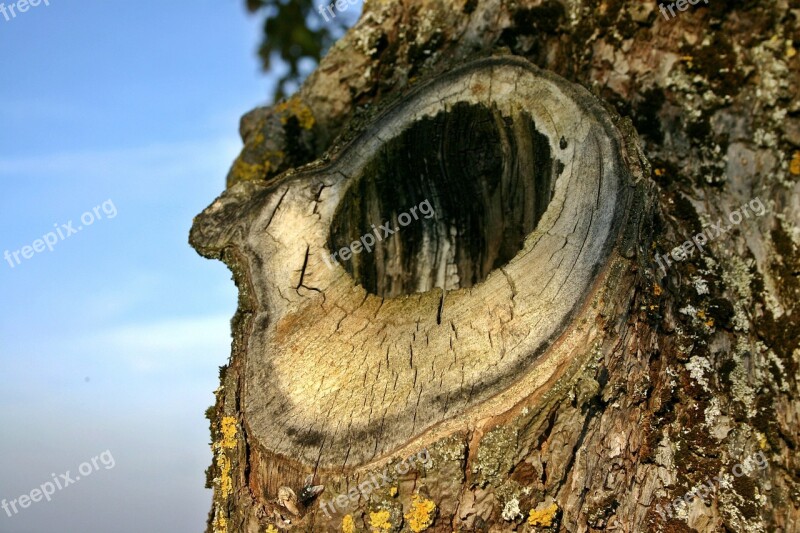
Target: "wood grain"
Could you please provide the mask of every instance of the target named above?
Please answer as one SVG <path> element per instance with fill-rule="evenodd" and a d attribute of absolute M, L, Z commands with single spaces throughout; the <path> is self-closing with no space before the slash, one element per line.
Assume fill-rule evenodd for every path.
<path fill-rule="evenodd" d="M 233 187 L 201 216 L 193 237 L 208 256 L 230 247 L 243 257 L 257 308 L 248 340 L 242 402 L 249 437 L 269 452 L 317 469 L 349 469 L 450 432 L 492 408 L 489 400 L 519 383 L 520 396 L 546 383 L 563 361 L 548 358 L 551 346 L 585 304 L 622 231 L 630 200 L 631 173 L 624 161 L 622 136 L 604 109 L 588 92 L 517 58 L 492 58 L 470 63 L 418 88 L 389 109 L 327 162 L 289 173 L 268 189 L 245 183 Z M 362 271 L 352 264 L 327 266 L 322 257 L 330 254 L 329 243 L 370 232 L 369 215 L 377 225 L 423 199 L 428 191 L 438 214 L 426 226 L 403 228 L 395 237 L 409 249 L 392 257 L 388 249 L 358 256 Z M 472 179 L 494 181 L 497 194 L 464 194 L 487 189 L 469 181 L 471 166 L 463 164 L 444 187 L 439 170 L 413 177 L 402 173 L 415 160 L 457 161 L 458 145 L 482 146 L 469 136 L 469 127 L 445 128 L 454 109 L 474 113 L 489 122 L 479 162 L 491 151 L 503 158 L 493 168 L 502 178 L 484 173 Z M 379 279 L 398 256 L 415 269 L 408 283 L 359 283 L 367 264 Z M 451 279 L 430 273 L 443 268 L 430 250 L 447 244 L 462 252 L 450 254 Z M 509 244 L 514 253 L 506 261 L 492 244 L 502 239 L 504 224 L 525 233 Z M 455 151 L 409 136 L 407 132 L 438 130 Z M 467 225 L 440 217 L 460 206 L 459 217 L 476 211 L 472 235 L 459 235 Z M 402 195 L 370 193 L 381 188 L 390 192 L 409 183 L 412 192 Z M 424 247 L 405 233 L 439 244 Z M 375 186 L 376 170 L 381 179 L 392 179 L 390 185 Z M 411 153 L 407 162 L 400 161 L 398 146 Z M 456 203 L 446 193 L 460 194 Z"/>

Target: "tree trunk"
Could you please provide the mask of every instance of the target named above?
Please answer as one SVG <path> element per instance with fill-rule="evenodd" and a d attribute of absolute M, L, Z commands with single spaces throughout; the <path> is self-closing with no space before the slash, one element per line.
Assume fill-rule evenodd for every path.
<path fill-rule="evenodd" d="M 228 189 L 194 221 L 190 242 L 203 256 L 221 259 L 231 268 L 240 293 L 230 364 L 223 369 L 211 420 L 214 460 L 208 475 L 214 493 L 209 532 L 272 531 L 800 531 L 798 360 L 800 115 L 797 99 L 800 4 L 786 1 L 665 5 L 612 1 L 599 3 L 405 0 L 367 3 L 361 21 L 330 52 L 296 96 L 275 106 L 254 110 L 241 120 L 244 148 L 228 176 Z"/>

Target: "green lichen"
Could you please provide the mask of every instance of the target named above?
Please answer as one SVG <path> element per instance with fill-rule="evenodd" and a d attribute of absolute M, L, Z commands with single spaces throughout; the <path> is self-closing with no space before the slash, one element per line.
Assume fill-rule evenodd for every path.
<path fill-rule="evenodd" d="M 517 443 L 518 429 L 509 427 L 501 426 L 490 431 L 482 438 L 479 446 L 476 460 L 473 466 L 473 473 L 478 475 L 476 479 L 479 486 L 484 487 L 488 484 L 497 481 L 499 477 L 508 473 L 513 466 L 514 458 Z"/>
<path fill-rule="evenodd" d="M 228 181 L 229 186 L 242 181 L 254 181 L 263 179 L 266 174 L 266 170 L 265 165 L 261 164 L 248 163 L 244 161 L 242 156 L 239 156 L 235 161 L 233 166 L 230 171 Z"/>

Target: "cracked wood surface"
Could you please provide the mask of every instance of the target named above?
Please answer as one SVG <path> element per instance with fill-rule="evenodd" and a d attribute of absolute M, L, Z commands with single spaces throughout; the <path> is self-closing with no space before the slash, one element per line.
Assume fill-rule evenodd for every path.
<path fill-rule="evenodd" d="M 258 306 L 249 340 L 243 394 L 243 410 L 250 437 L 271 452 L 317 468 L 336 469 L 360 466 L 409 446 L 454 431 L 471 418 L 490 416 L 504 409 L 491 400 L 501 395 L 510 406 L 548 382 L 566 355 L 550 348 L 586 301 L 617 240 L 629 204 L 631 176 L 621 154 L 623 139 L 602 107 L 586 91 L 519 59 L 487 59 L 464 66 L 414 91 L 380 117 L 327 164 L 291 174 L 259 195 L 257 203 L 247 207 L 253 218 L 227 220 L 219 235 L 205 238 L 210 247 L 234 246 L 246 259 L 248 276 Z M 529 117 L 550 143 L 554 176 L 551 202 L 515 257 L 474 287 L 443 291 L 439 289 L 385 299 L 367 292 L 337 263 L 332 270 L 323 261 L 330 224 L 346 190 L 358 179 L 367 163 L 378 155 L 385 143 L 425 117 L 432 117 L 464 102 L 494 109 L 514 123 Z M 530 158 L 506 153 L 507 164 L 530 165 L 521 172 L 534 179 Z M 217 221 L 222 199 L 205 214 Z M 236 186 L 227 195 L 238 199 Z"/>

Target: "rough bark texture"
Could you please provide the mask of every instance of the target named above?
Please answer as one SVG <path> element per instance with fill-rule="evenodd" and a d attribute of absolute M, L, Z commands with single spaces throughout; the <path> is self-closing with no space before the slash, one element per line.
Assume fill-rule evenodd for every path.
<path fill-rule="evenodd" d="M 655 4 L 613 1 L 599 3 L 411 0 L 367 3 L 360 23 L 333 49 L 295 97 L 272 108 L 257 109 L 241 120 L 245 148 L 228 176 L 229 189 L 196 220 L 191 241 L 202 254 L 222 259 L 230 266 L 240 290 L 240 309 L 233 321 L 234 345 L 211 416 L 215 459 L 209 473 L 215 492 L 209 531 L 606 531 L 800 531 L 798 366 L 800 242 L 800 105 L 797 100 L 800 27 L 799 2 L 702 2 L 666 21 Z M 640 162 L 633 127 L 609 111 L 631 181 L 641 174 L 626 211 L 626 230 L 598 271 L 587 300 L 540 355 L 554 364 L 543 382 L 525 380 L 543 374 L 532 365 L 472 404 L 430 412 L 409 431 L 344 438 L 360 453 L 351 460 L 334 453 L 318 464 L 306 456 L 326 434 L 296 436 L 294 446 L 268 426 L 303 401 L 304 386 L 313 387 L 345 355 L 324 345 L 335 339 L 326 323 L 354 316 L 344 328 L 352 334 L 373 326 L 381 310 L 363 307 L 370 301 L 404 302 L 393 313 L 427 317 L 420 330 L 439 331 L 443 290 L 470 294 L 494 282 L 506 286 L 488 303 L 501 307 L 521 297 L 496 265 L 510 258 L 509 270 L 526 250 L 511 237 L 506 247 L 480 247 L 451 258 L 457 277 L 427 275 L 422 296 L 403 297 L 416 288 L 386 265 L 404 264 L 402 249 L 335 273 L 303 258 L 311 246 L 344 244 L 365 223 L 383 223 L 382 206 L 407 209 L 397 192 L 351 187 L 340 197 L 309 186 L 314 179 L 333 190 L 337 185 L 329 173 L 351 157 L 360 161 L 338 181 L 359 183 L 359 171 L 388 176 L 390 170 L 351 148 L 365 144 L 384 118 L 423 91 L 421 81 L 442 78 L 469 60 L 489 56 L 520 56 L 588 90 L 633 122 L 650 165 Z M 299 302 L 328 297 L 337 285 L 357 287 L 360 294 L 340 293 L 337 302 L 365 302 L 361 307 L 304 315 Z M 721 220 L 728 228 L 683 260 L 653 260 Z M 269 332 L 290 313 L 301 313 L 279 337 L 307 345 L 318 332 L 321 345 L 308 362 Z M 456 119 L 476 112 L 475 123 L 504 122 L 500 114 L 464 110 L 425 128 L 464 131 Z M 331 400 L 324 408 L 343 427 L 362 407 Z M 305 412 L 291 418 L 310 428 L 322 398 L 311 395 Z M 339 388 L 368 397 L 371 383 L 341 383 Z M 319 504 L 349 492 L 355 500 L 332 510 Z M 707 481 L 715 486 L 702 497 L 683 497 Z M 522 209 L 508 224 L 529 232 Z M 291 401 L 277 401 L 276 389 L 294 394 Z M 447 234 L 430 227 L 428 235 L 446 242 Z M 380 334 L 374 331 L 358 341 L 379 343 Z M 581 299 L 572 294 L 559 303 L 574 305 Z M 474 306 L 475 319 L 492 313 Z M 473 220 L 484 236 L 493 230 Z M 282 190 L 289 204 L 277 209 Z M 283 174 L 318 159 L 310 168 Z M 357 199 L 378 207 L 366 211 Z M 532 271 L 531 280 L 551 272 Z M 535 139 L 530 128 L 519 137 Z"/>

